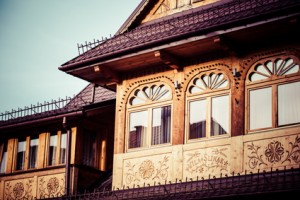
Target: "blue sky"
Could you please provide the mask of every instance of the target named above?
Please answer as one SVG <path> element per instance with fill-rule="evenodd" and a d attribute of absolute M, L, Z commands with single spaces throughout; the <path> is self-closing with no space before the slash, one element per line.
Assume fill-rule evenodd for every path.
<path fill-rule="evenodd" d="M 94 39 L 100 39 L 114 34 L 125 21 L 142 0 L 30 0 L 0 0 L 0 113 L 14 109 L 22 108 L 42 102 L 74 95 L 81 91 L 88 83 L 80 79 L 67 74 L 59 70 L 58 67 L 78 55 L 77 43 L 81 44 Z"/>

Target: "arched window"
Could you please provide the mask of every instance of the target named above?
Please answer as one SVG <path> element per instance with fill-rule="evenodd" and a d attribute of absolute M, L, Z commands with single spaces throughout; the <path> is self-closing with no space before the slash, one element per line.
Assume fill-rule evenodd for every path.
<path fill-rule="evenodd" d="M 208 72 L 200 74 L 194 77 L 189 85 L 187 94 L 188 118 L 187 135 L 187 139 L 207 138 L 220 135 L 228 134 L 230 130 L 230 98 L 229 81 L 227 77 L 224 73 L 217 71 L 212 72 Z"/>
<path fill-rule="evenodd" d="M 297 58 L 291 56 L 289 57 L 272 58 L 262 60 L 254 64 L 248 73 L 246 82 L 247 86 L 247 130 L 251 131 L 263 129 L 274 128 L 287 125 L 300 123 L 300 82 L 299 77 L 300 73 L 299 68 L 299 62 Z"/>
<path fill-rule="evenodd" d="M 170 143 L 171 137 L 171 101 L 172 97 L 170 89 L 166 84 L 160 84 L 154 84 L 150 85 L 142 86 L 134 90 L 129 98 L 128 107 L 128 128 L 129 126 L 128 135 L 128 149 L 147 147 L 157 145 Z"/>

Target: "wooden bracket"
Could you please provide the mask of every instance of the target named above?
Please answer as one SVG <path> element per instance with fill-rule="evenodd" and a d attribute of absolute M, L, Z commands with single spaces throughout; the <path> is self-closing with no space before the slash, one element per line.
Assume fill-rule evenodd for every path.
<path fill-rule="evenodd" d="M 161 50 L 159 51 L 155 51 L 154 54 L 155 57 L 159 57 L 163 62 L 171 68 L 174 69 L 178 69 L 178 70 L 182 68 L 181 62 L 179 61 L 177 57 L 167 52 Z"/>
<path fill-rule="evenodd" d="M 118 74 L 114 71 L 110 69 L 107 67 L 98 65 L 94 65 L 93 68 L 94 68 L 94 72 L 97 73 L 101 74 L 101 76 L 109 82 L 115 82 L 119 83 L 120 82 L 120 78 Z"/>

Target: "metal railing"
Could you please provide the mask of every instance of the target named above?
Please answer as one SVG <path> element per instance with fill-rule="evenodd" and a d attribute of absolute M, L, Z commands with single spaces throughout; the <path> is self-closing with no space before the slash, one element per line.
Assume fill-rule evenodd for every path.
<path fill-rule="evenodd" d="M 165 39 L 170 37 L 179 36 L 205 30 L 217 26 L 255 17 L 261 15 L 271 13 L 277 11 L 282 11 L 286 8 L 291 8 L 298 5 L 299 7 L 299 1 L 295 0 L 237 0 L 221 5 L 204 9 L 174 18 L 164 20 L 154 24 L 137 27 L 137 28 L 130 31 L 113 36 L 109 38 L 105 38 L 100 41 L 99 40 L 80 45 L 78 45 L 78 49 L 79 55 L 95 47 L 95 51 L 104 51 L 100 53 L 91 52 L 91 56 L 94 56 L 98 54 L 103 54 L 116 51 L 127 48 L 159 40 Z M 83 59 L 91 57 L 85 55 Z"/>
<path fill-rule="evenodd" d="M 60 110 L 64 108 L 72 99 L 71 97 L 67 97 L 65 98 L 56 100 L 52 100 L 48 102 L 45 101 L 44 103 L 37 103 L 37 105 L 30 104 L 32 105 L 28 106 L 25 106 L 25 108 L 19 108 L 15 110 L 13 109 L 10 111 L 5 112 L 0 114 L 0 120 L 2 121 L 6 121 L 13 120 L 15 119 L 33 115 L 41 114 L 46 112 Z"/>
<path fill-rule="evenodd" d="M 245 172 L 244 174 L 234 173 L 228 175 L 220 174 L 220 177 L 211 176 L 207 179 L 200 177 L 195 180 L 193 179 L 178 180 L 174 183 L 169 182 L 159 183 L 155 183 L 154 186 L 146 185 L 145 184 L 141 186 L 138 185 L 131 188 L 115 188 L 111 190 L 98 191 L 97 189 L 91 192 L 69 196 L 64 196 L 60 198 L 64 200 L 70 199 L 74 200 L 101 199 L 105 199 L 109 200 L 114 199 L 137 199 L 141 200 L 148 199 L 193 199 L 200 199 L 225 197 L 257 195 L 288 192 L 300 192 L 300 169 L 285 169 L 283 170 L 278 170 L 267 172 L 258 170 L 257 173 L 249 173 Z"/>

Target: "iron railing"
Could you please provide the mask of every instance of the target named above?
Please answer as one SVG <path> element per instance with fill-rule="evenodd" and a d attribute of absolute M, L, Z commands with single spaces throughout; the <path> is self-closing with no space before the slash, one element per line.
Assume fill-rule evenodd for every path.
<path fill-rule="evenodd" d="M 38 103 L 35 105 L 31 104 L 30 106 L 25 106 L 25 108 L 19 108 L 15 110 L 13 109 L 10 111 L 5 112 L 0 114 L 0 120 L 3 121 L 7 121 L 32 115 L 40 114 L 46 112 L 58 110 L 62 109 L 70 102 L 72 98 L 70 97 L 66 97 L 66 98 L 55 100 L 49 101 L 51 102 Z"/>
<path fill-rule="evenodd" d="M 93 191 L 82 194 L 78 194 L 70 196 L 65 196 L 58 198 L 64 200 L 75 200 L 102 199 L 106 200 L 117 199 L 137 199 L 141 200 L 152 199 L 170 199 L 174 200 L 191 199 L 210 199 L 223 197 L 246 196 L 254 195 L 273 194 L 300 192 L 300 169 L 285 169 L 283 170 L 272 170 L 269 172 L 263 171 L 259 171 L 256 173 L 249 173 L 245 172 L 244 174 L 234 173 L 228 175 L 220 174 L 220 177 L 211 176 L 207 179 L 201 178 L 194 179 L 176 180 L 175 183 L 168 182 L 160 183 L 154 183 L 154 186 L 147 185 L 145 184 L 141 186 L 137 185 L 132 188 L 115 188 L 112 190 L 106 190 L 100 191 L 96 189 Z"/>
<path fill-rule="evenodd" d="M 124 49 L 146 44 L 151 42 L 158 41 L 173 37 L 180 37 L 186 34 L 196 33 L 202 31 L 218 26 L 240 21 L 280 11 L 282 13 L 285 9 L 299 6 L 299 1 L 295 0 L 237 0 L 220 5 L 204 9 L 174 18 L 163 20 L 157 23 L 149 25 L 140 26 L 128 32 L 119 34 L 107 39 L 107 38 L 84 44 L 78 46 L 79 55 L 95 47 L 94 51 L 89 54 L 91 55 L 86 55 L 81 58 L 74 59 L 73 62 L 86 59 L 95 56 L 117 51 L 121 49 Z"/>

